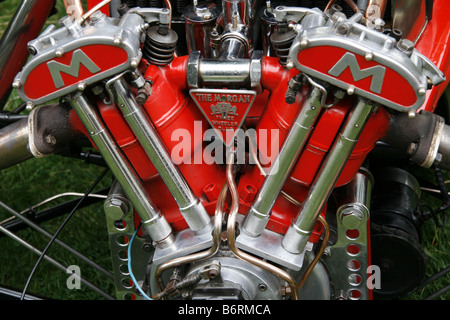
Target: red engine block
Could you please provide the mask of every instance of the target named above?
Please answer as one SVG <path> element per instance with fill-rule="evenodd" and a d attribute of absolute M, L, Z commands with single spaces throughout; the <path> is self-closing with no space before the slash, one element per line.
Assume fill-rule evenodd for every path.
<path fill-rule="evenodd" d="M 199 197 L 209 214 L 214 214 L 215 204 L 220 190 L 226 181 L 224 165 L 203 160 L 199 163 L 195 156 L 201 153 L 208 142 L 203 141 L 203 134 L 209 127 L 208 123 L 189 95 L 186 79 L 187 56 L 176 58 L 170 65 L 163 67 L 149 65 L 145 72 L 145 77 L 153 82 L 152 94 L 143 107 L 152 121 L 169 153 L 181 142 L 172 137 L 175 130 L 185 130 L 190 133 L 190 152 L 183 154 L 179 168 L 195 194 Z M 297 96 L 297 101 L 293 104 L 286 103 L 284 98 L 290 78 L 299 71 L 283 69 L 276 59 L 267 57 L 263 59 L 262 76 L 262 91 L 257 97 L 245 121 L 246 128 L 255 128 L 257 135 L 263 128 L 268 132 L 273 129 L 278 130 L 278 147 L 282 145 L 292 123 L 299 111 L 308 92 L 307 88 Z M 145 153 L 115 105 L 110 106 L 101 104 L 100 111 L 103 118 L 117 142 L 135 168 L 151 195 L 155 195 L 154 200 L 177 232 L 187 227 L 174 200 Z M 346 100 L 322 113 L 308 142 L 283 190 L 299 202 L 303 200 L 320 166 L 352 105 L 352 100 Z M 344 185 L 351 180 L 374 145 L 385 133 L 388 127 L 389 114 L 381 107 L 369 121 L 338 181 L 338 186 Z M 262 184 L 264 177 L 256 166 L 247 166 L 238 183 L 240 198 L 240 213 L 246 213 Z M 299 209 L 281 195 L 274 206 L 270 222 L 267 227 L 275 232 L 284 233 Z M 273 160 L 277 153 L 267 155 Z M 202 127 L 197 127 L 200 120 Z M 268 143 L 276 143 L 269 139 Z"/>

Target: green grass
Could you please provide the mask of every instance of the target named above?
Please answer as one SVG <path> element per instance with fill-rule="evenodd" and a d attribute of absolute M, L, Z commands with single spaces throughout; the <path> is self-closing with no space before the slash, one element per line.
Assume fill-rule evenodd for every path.
<path fill-rule="evenodd" d="M 41 159 L 33 159 L 0 172 L 0 199 L 14 209 L 20 211 L 55 194 L 68 191 L 84 193 L 103 169 L 77 160 L 64 158 L 56 155 Z M 101 203 L 78 211 L 61 234 L 59 238 L 94 260 L 107 269 L 111 269 L 111 265 L 105 219 Z M 0 240 L 0 284 L 22 289 L 27 278 L 38 256 L 11 239 L 2 236 Z M 84 287 L 80 290 L 69 290 L 66 286 L 67 274 L 56 268 L 46 261 L 43 261 L 30 284 L 29 292 L 38 292 L 55 299 L 102 299 L 99 295 Z M 427 221 L 423 227 L 423 246 L 428 259 L 427 274 L 429 276 L 450 265 L 450 229 L 449 224 L 443 228 L 436 226 L 433 221 Z M 113 288 L 112 282 L 56 245 L 53 245 L 48 254 L 65 265 L 80 264 L 82 277 L 113 295 Z M 0 3 L 0 34 L 2 34 L 20 1 L 16 0 L 8 0 Z M 450 273 L 448 275 L 407 297 L 406 299 L 420 300 L 437 290 L 450 283 Z M 17 231 L 17 235 L 41 250 L 46 246 L 48 239 L 30 230 Z M 45 229 L 52 233 L 58 228 L 64 216 L 42 224 Z M 57 0 L 58 14 L 50 18 L 49 23 L 56 23 L 64 13 L 62 0 Z M 12 109 L 22 102 L 13 91 L 7 105 L 7 109 Z M 112 180 L 109 173 L 99 188 L 107 185 Z M 0 221 L 10 216 L 4 210 L 0 210 Z M 443 300 L 450 300 L 450 292 L 439 298 Z M 448 178 L 449 173 L 445 172 Z"/>
<path fill-rule="evenodd" d="M 53 195 L 68 191 L 84 193 L 103 169 L 76 160 L 64 158 L 57 156 L 51 156 L 44 159 L 33 159 L 26 162 L 0 172 L 0 200 L 15 210 L 20 211 Z M 109 245 L 104 214 L 101 203 L 78 210 L 63 230 L 58 238 L 96 262 L 107 270 L 111 270 L 111 262 L 109 254 Z M 0 261 L 4 261 L 0 267 L 0 284 L 22 289 L 30 272 L 38 257 L 20 244 L 8 238 L 0 238 Z M 83 286 L 81 290 L 69 290 L 66 286 L 67 274 L 53 266 L 48 261 L 43 261 L 34 276 L 28 291 L 38 293 L 57 299 L 102 299 L 98 294 Z M 75 264 L 81 267 L 81 276 L 112 294 L 113 286 L 110 280 L 100 273 L 54 243 L 47 254 L 66 266 Z M 30 229 L 15 233 L 20 237 L 40 250 L 45 247 L 49 239 Z M 53 234 L 66 216 L 63 216 L 41 224 L 44 229 Z M 111 181 L 111 177 L 109 173 L 95 190 L 107 187 Z M 74 199 L 70 197 L 50 203 L 41 209 L 54 205 L 63 200 Z M 10 215 L 2 210 L 0 214 L 0 220 L 6 219 Z"/>
<path fill-rule="evenodd" d="M 32 159 L 7 169 L 0 171 L 0 200 L 16 211 L 21 211 L 56 194 L 69 191 L 84 193 L 104 169 L 75 159 L 70 159 L 54 155 L 41 159 Z M 107 270 L 112 270 L 108 237 L 102 203 L 78 210 L 63 230 L 58 238 L 97 263 Z M 10 238 L 3 236 L 0 240 L 0 284 L 22 290 L 31 271 L 38 258 L 36 254 Z M 75 289 L 69 290 L 66 285 L 66 281 L 69 275 L 43 259 L 31 281 L 28 292 L 37 293 L 56 299 L 102 299 L 103 297 L 82 285 L 80 290 Z M 82 277 L 112 295 L 114 288 L 112 281 L 99 272 L 59 246 L 54 243 L 47 254 L 65 266 L 74 265 L 80 266 Z M 0 3 L 0 35 L 2 35 L 21 0 L 9 0 Z M 42 251 L 48 243 L 49 239 L 32 230 L 28 229 L 15 233 L 21 238 Z M 65 216 L 40 224 L 44 229 L 53 234 L 65 218 Z M 64 14 L 63 0 L 57 0 L 57 13 L 49 18 L 46 24 L 55 24 Z M 14 90 L 6 104 L 6 110 L 12 110 L 22 102 Z M 112 181 L 109 173 L 95 190 L 108 187 Z M 42 209 L 73 198 L 67 197 L 45 205 Z M 0 222 L 11 215 L 4 210 L 0 210 Z"/>

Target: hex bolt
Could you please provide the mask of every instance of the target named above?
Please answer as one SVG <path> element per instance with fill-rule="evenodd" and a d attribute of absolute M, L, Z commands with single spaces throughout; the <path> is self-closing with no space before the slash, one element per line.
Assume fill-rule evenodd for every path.
<path fill-rule="evenodd" d="M 20 80 L 17 79 L 13 81 L 12 86 L 13 88 L 18 89 L 22 86 L 22 84 Z"/>
<path fill-rule="evenodd" d="M 411 40 L 405 39 L 400 39 L 402 40 L 398 41 L 397 46 L 398 49 L 403 52 L 409 56 L 411 56 L 413 52 L 414 48 L 414 44 Z"/>
<path fill-rule="evenodd" d="M 124 200 L 117 197 L 111 197 L 113 198 L 109 198 L 105 204 L 105 210 L 112 219 L 117 220 L 121 220 L 125 214 L 126 215 L 130 210 L 130 205 L 125 201 Z"/>
<path fill-rule="evenodd" d="M 62 56 L 64 53 L 64 49 L 60 48 L 57 48 L 55 52 L 55 56 L 58 57 L 62 57 Z"/>
<path fill-rule="evenodd" d="M 414 143 L 414 142 L 410 144 L 407 149 L 406 152 L 409 155 L 413 155 L 417 149 L 418 147 L 417 143 Z"/>
<path fill-rule="evenodd" d="M 34 55 L 33 56 L 37 54 L 37 50 L 34 46 L 28 45 L 27 49 L 30 55 Z"/>
<path fill-rule="evenodd" d="M 349 229 L 354 229 L 358 228 L 361 224 L 363 218 L 363 214 L 358 210 L 351 209 L 347 211 L 342 212 L 341 221 L 344 226 Z"/>
<path fill-rule="evenodd" d="M 54 135 L 50 134 L 49 134 L 45 137 L 45 141 L 50 145 L 54 145 L 52 146 L 56 145 L 56 137 Z"/>

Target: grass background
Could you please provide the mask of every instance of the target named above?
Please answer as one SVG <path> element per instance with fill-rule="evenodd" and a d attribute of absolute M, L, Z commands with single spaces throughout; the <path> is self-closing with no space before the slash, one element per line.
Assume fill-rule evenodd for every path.
<path fill-rule="evenodd" d="M 83 162 L 54 155 L 43 159 L 33 159 L 13 167 L 0 171 L 0 199 L 14 209 L 20 211 L 55 194 L 68 191 L 84 193 L 103 169 Z M 60 239 L 96 261 L 106 269 L 111 270 L 108 240 L 102 204 L 97 204 L 81 210 L 75 215 L 60 235 Z M 36 255 L 16 242 L 6 237 L 0 237 L 0 284 L 22 289 L 31 270 L 37 259 Z M 39 292 L 56 299 L 103 299 L 98 294 L 82 286 L 82 290 L 67 290 L 66 283 L 68 275 L 44 260 L 34 276 L 29 288 L 29 292 Z M 433 221 L 428 221 L 423 227 L 423 245 L 428 260 L 427 271 L 428 277 L 450 265 L 450 227 L 439 228 Z M 66 265 L 78 264 L 81 268 L 81 276 L 113 295 L 113 282 L 54 244 L 47 254 Z M 21 0 L 6 0 L 0 4 L 0 35 L 2 35 Z M 437 290 L 450 283 L 450 275 L 448 275 L 405 298 L 406 299 L 420 300 Z M 40 250 L 47 244 L 48 239 L 30 230 L 22 230 L 16 234 Z M 65 217 L 61 217 L 40 225 L 53 234 Z M 57 0 L 58 13 L 50 18 L 48 22 L 55 24 L 64 13 L 63 0 Z M 7 104 L 7 109 L 13 109 L 21 103 L 14 90 Z M 107 186 L 112 179 L 109 173 L 98 189 Z M 0 210 L 0 221 L 10 216 L 5 210 Z M 450 291 L 439 299 L 450 300 Z M 444 172 L 448 178 L 450 173 Z"/>
<path fill-rule="evenodd" d="M 0 171 L 0 200 L 17 211 L 21 211 L 54 195 L 69 191 L 84 193 L 105 168 L 87 164 L 80 160 L 61 157 L 56 154 L 42 159 L 32 159 L 7 169 Z M 107 270 L 112 270 L 109 249 L 109 244 L 102 202 L 80 210 L 73 216 L 58 238 L 96 262 Z M 0 237 L 0 284 L 22 290 L 38 256 L 20 244 L 6 237 Z M 43 259 L 30 284 L 28 292 L 33 293 L 39 293 L 55 299 L 104 299 L 99 294 L 82 285 L 80 290 L 67 290 L 66 282 L 68 275 Z M 112 281 L 54 243 L 47 254 L 66 266 L 75 264 L 80 266 L 82 277 L 114 296 L 114 286 Z M 0 35 L 2 35 L 20 2 L 19 0 L 8 0 L 0 3 Z M 23 230 L 16 233 L 20 237 L 42 251 L 45 247 L 49 239 L 31 230 Z M 61 17 L 65 15 L 63 1 L 57 0 L 56 8 L 58 12 L 49 18 L 47 24 L 56 24 Z M 43 228 L 53 234 L 65 218 L 65 216 L 40 224 Z M 17 94 L 13 91 L 5 107 L 9 111 L 22 103 Z M 112 177 L 109 172 L 95 190 L 99 190 L 110 185 Z M 42 207 L 43 209 L 74 198 L 69 196 Z M 0 209 L 0 221 L 9 217 L 8 213 Z"/>

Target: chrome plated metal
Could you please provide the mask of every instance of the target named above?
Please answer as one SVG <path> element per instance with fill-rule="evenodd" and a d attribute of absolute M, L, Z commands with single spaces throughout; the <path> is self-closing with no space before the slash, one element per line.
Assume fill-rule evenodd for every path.
<path fill-rule="evenodd" d="M 117 96 L 117 102 L 124 115 L 125 119 L 135 134 L 153 164 L 177 203 L 183 216 L 191 230 L 201 234 L 212 231 L 212 224 L 208 214 L 198 198 L 193 192 L 185 179 L 170 157 L 153 125 L 148 117 L 137 103 L 129 88 L 122 78 L 112 84 Z"/>
<path fill-rule="evenodd" d="M 202 59 L 202 60 L 199 66 L 199 72 L 201 79 L 202 83 L 208 84 L 214 84 L 225 83 L 230 85 L 239 84 L 249 83 L 249 79 L 250 75 L 249 71 L 250 67 L 250 59 L 235 59 L 232 61 L 227 61 L 212 59 Z"/>
<path fill-rule="evenodd" d="M 0 169 L 4 169 L 29 159 L 33 157 L 33 155 L 30 151 L 28 147 L 29 138 L 28 119 L 23 119 L 5 127 L 0 129 Z"/>
<path fill-rule="evenodd" d="M 261 234 L 256 237 L 251 236 L 242 231 L 236 239 L 236 246 L 240 249 L 267 260 L 294 271 L 299 271 L 304 264 L 305 252 L 297 253 L 294 254 L 286 250 L 282 245 L 283 235 L 264 228 Z M 242 225 L 244 219 L 244 215 L 237 215 L 237 221 Z M 312 247 L 308 248 L 312 250 Z"/>
<path fill-rule="evenodd" d="M 293 124 L 278 155 L 272 164 L 270 170 L 265 179 L 243 223 L 242 230 L 245 234 L 251 237 L 257 237 L 262 234 L 270 217 L 270 212 L 283 187 L 286 180 L 293 168 L 297 159 L 305 144 L 322 109 L 322 92 L 314 86 L 307 100 L 304 103 L 300 112 Z"/>
<path fill-rule="evenodd" d="M 426 9 L 425 0 L 392 0 L 392 20 L 393 28 L 401 30 L 404 37 L 414 42 L 416 42 L 418 38 L 421 34 L 423 27 L 427 24 Z"/>
<path fill-rule="evenodd" d="M 270 1 L 266 1 L 266 6 L 260 10 L 261 28 L 261 33 L 263 49 L 264 55 L 269 56 L 276 57 L 276 52 L 275 52 L 270 40 L 270 36 L 275 32 L 277 28 L 277 24 L 273 10 L 273 8 Z"/>
<path fill-rule="evenodd" d="M 127 255 L 129 242 L 135 231 L 135 218 L 133 213 L 133 209 L 117 180 L 113 183 L 107 198 L 104 204 L 105 217 L 109 240 L 114 280 L 116 298 L 120 300 L 129 300 L 133 295 L 137 297 L 136 292 L 136 284 L 131 281 L 130 274 L 128 268 L 128 257 Z M 132 262 L 132 268 L 135 278 L 139 284 L 143 282 L 145 278 L 146 265 L 152 254 L 154 249 L 151 242 L 145 237 L 136 236 L 133 242 L 133 247 L 131 248 Z M 118 225 L 117 221 L 122 221 Z M 145 234 L 145 230 L 143 230 L 143 235 Z"/>
<path fill-rule="evenodd" d="M 125 193 L 140 217 L 144 227 L 150 236 L 159 246 L 164 247 L 171 245 L 174 238 L 171 227 L 161 212 L 152 201 L 139 178 L 126 158 L 116 144 L 111 134 L 103 123 L 95 108 L 85 96 L 81 94 L 77 94 L 69 102 L 85 127 L 88 131 L 92 140 L 104 158 L 107 164 L 122 187 Z"/>
<path fill-rule="evenodd" d="M 304 250 L 319 215 L 330 195 L 339 177 L 341 172 L 358 140 L 359 136 L 368 120 L 373 112 L 374 108 L 370 102 L 359 98 L 357 103 L 353 110 L 347 119 L 342 131 L 339 134 L 318 173 L 305 200 L 301 206 L 297 217 L 286 233 L 282 242 L 284 248 L 290 252 L 295 253 L 299 253 Z"/>
<path fill-rule="evenodd" d="M 328 271 L 333 283 L 333 296 L 336 298 L 352 300 L 366 300 L 369 298 L 368 279 L 368 245 L 367 241 L 368 237 L 368 222 L 370 214 L 370 208 L 371 194 L 373 183 L 373 178 L 367 170 L 364 169 L 357 173 L 353 180 L 343 188 L 337 198 L 341 204 L 337 211 L 337 242 L 328 248 L 328 253 L 324 256 L 323 261 L 328 267 Z"/>
<path fill-rule="evenodd" d="M 198 88 L 204 86 L 222 86 L 225 84 L 228 86 L 239 86 L 247 88 L 253 88 L 258 86 L 260 82 L 262 73 L 262 51 L 254 51 L 251 58 L 234 58 L 229 60 L 217 59 L 202 59 L 200 51 L 193 51 L 189 56 L 187 72 L 188 84 L 190 88 Z"/>
<path fill-rule="evenodd" d="M 216 4 L 212 3 L 205 3 L 199 4 L 195 0 L 193 5 L 187 7 L 183 14 L 185 20 L 186 36 L 188 51 L 190 53 L 195 50 L 199 50 L 204 58 L 212 58 L 211 33 L 216 25 L 216 21 L 220 14 L 220 10 Z"/>
<path fill-rule="evenodd" d="M 424 103 L 429 80 L 434 86 L 445 80 L 445 76 L 429 59 L 412 48 L 406 53 L 399 46 L 396 39 L 361 24 L 363 16 L 360 12 L 347 19 L 341 16 L 334 16 L 326 18 L 322 12 L 318 12 L 313 9 L 296 8 L 279 6 L 274 9 L 277 22 L 298 21 L 299 25 L 295 28 L 298 35 L 290 49 L 288 62 L 300 71 L 320 80 L 324 81 L 356 95 L 363 97 L 400 112 L 415 112 Z M 402 105 L 398 102 L 389 100 L 377 93 L 378 89 L 383 86 L 384 76 L 373 76 L 374 91 L 363 90 L 340 80 L 335 73 L 340 66 L 339 62 L 327 72 L 319 72 L 303 64 L 296 58 L 302 50 L 322 46 L 329 46 L 341 48 L 347 50 L 347 58 L 354 58 L 356 54 L 364 57 L 379 64 L 379 69 L 386 68 L 393 70 L 403 77 L 415 92 L 416 100 L 409 105 Z M 360 67 L 352 62 L 356 71 L 360 73 Z"/>
<path fill-rule="evenodd" d="M 252 30 L 254 18 L 254 9 L 252 1 L 244 0 L 223 0 L 222 5 L 222 18 L 224 30 L 218 40 L 219 44 L 218 57 L 223 60 L 227 60 L 246 57 L 249 52 L 252 53 Z"/>
<path fill-rule="evenodd" d="M 262 259 L 239 249 L 236 244 L 236 225 L 239 207 L 239 196 L 233 172 L 235 154 L 236 150 L 233 147 L 227 148 L 227 181 L 230 191 L 232 200 L 227 222 L 227 231 L 226 229 L 227 244 L 229 248 L 233 253 L 238 258 L 275 275 L 286 282 L 290 289 L 289 295 L 295 300 L 299 299 L 298 293 L 296 289 L 296 284 L 295 280 L 290 273 L 283 269 Z"/>
<path fill-rule="evenodd" d="M 442 160 L 441 158 L 439 165 L 446 169 L 450 168 L 450 127 L 449 125 L 445 125 L 441 135 L 441 138 L 439 144 L 439 154 L 443 155 L 442 156 Z"/>
<path fill-rule="evenodd" d="M 73 20 L 77 20 L 79 18 L 84 15 L 84 10 L 83 5 L 81 0 L 63 0 L 64 4 L 66 11 L 66 12 Z"/>
<path fill-rule="evenodd" d="M 240 292 L 244 300 L 280 300 L 282 296 L 282 292 L 283 282 L 275 275 L 265 270 L 262 270 L 256 266 L 246 261 L 227 256 L 215 256 L 212 261 L 217 261 L 220 265 L 220 277 L 213 281 L 204 281 L 199 284 L 200 290 L 204 288 L 211 288 L 216 292 L 228 288 L 233 288 Z M 188 276 L 196 273 L 209 263 L 211 263 L 211 258 L 191 267 L 187 274 Z M 217 296 L 201 297 L 205 299 L 216 299 Z M 195 299 L 195 286 L 193 291 Z"/>
<path fill-rule="evenodd" d="M 169 13 L 167 9 L 147 8 L 135 8 L 128 11 L 120 20 L 108 17 L 99 11 L 89 12 L 74 22 L 69 16 L 62 20 L 63 27 L 43 33 L 36 39 L 28 43 L 29 50 L 33 51 L 34 55 L 17 75 L 14 80 L 18 92 L 22 100 L 37 105 L 59 98 L 78 90 L 82 90 L 91 85 L 137 66 L 142 57 L 141 44 L 143 33 L 150 23 L 158 22 L 162 24 L 169 24 Z M 83 47 L 90 45 L 108 45 L 114 47 L 119 46 L 128 55 L 128 59 L 124 60 L 118 65 L 103 71 L 83 52 Z M 45 96 L 29 98 L 23 87 L 30 73 L 37 67 L 45 63 L 50 70 L 55 84 L 55 90 Z M 73 76 L 78 76 L 81 63 L 91 71 L 92 76 L 85 79 L 82 84 L 76 83 L 65 86 L 61 78 L 61 72 L 69 73 Z M 51 60 L 73 51 L 74 53 L 70 65 L 62 65 L 54 60 Z M 90 24 L 83 24 L 83 19 L 90 15 Z"/>

